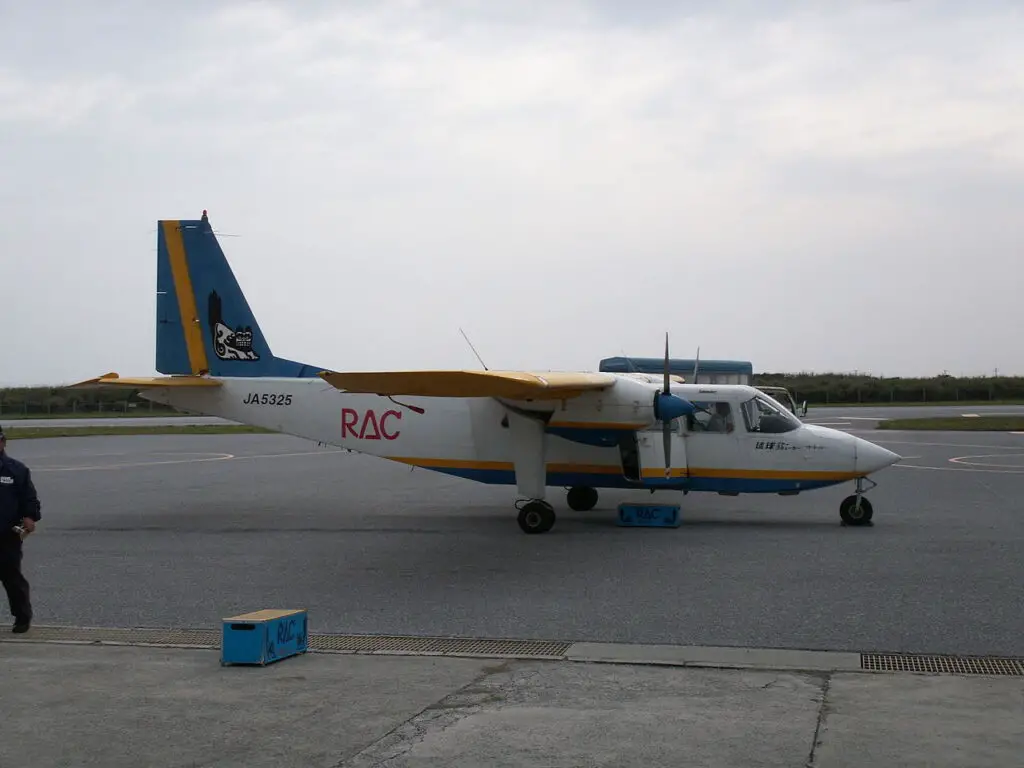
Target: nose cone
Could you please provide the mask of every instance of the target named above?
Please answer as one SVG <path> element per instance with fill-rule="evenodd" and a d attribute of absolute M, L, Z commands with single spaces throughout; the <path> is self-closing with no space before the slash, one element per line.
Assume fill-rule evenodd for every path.
<path fill-rule="evenodd" d="M 902 457 L 897 454 L 869 441 L 857 438 L 855 445 L 855 471 L 870 474 L 890 466 L 900 461 Z"/>

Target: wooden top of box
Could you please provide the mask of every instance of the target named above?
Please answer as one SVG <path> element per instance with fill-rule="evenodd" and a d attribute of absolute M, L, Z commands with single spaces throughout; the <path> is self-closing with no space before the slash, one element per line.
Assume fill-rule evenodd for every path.
<path fill-rule="evenodd" d="M 233 622 L 250 622 L 267 621 L 301 613 L 303 613 L 305 609 L 264 609 L 261 610 L 223 619 L 224 621 Z"/>

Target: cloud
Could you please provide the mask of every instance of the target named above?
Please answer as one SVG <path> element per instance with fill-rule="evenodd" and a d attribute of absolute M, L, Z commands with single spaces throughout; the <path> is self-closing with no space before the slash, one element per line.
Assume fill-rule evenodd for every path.
<path fill-rule="evenodd" d="M 31 230 L 39 267 L 23 267 L 41 287 L 43 264 L 66 269 L 69 235 L 46 232 L 37 203 L 46 200 L 48 221 L 79 222 L 104 215 L 116 198 L 122 222 L 134 221 L 133 241 L 93 232 L 91 241 L 106 257 L 89 268 L 112 276 L 100 302 L 123 302 L 140 324 L 125 354 L 134 369 L 151 367 L 152 330 L 146 321 L 153 265 L 140 269 L 139 254 L 154 219 L 208 206 L 219 228 L 243 237 L 223 243 L 275 345 L 290 354 L 361 366 L 474 364 L 455 329 L 466 324 L 515 364 L 588 368 L 604 355 L 651 348 L 667 327 L 692 336 L 710 355 L 750 357 L 760 367 L 953 369 L 959 356 L 980 368 L 1012 342 L 1010 310 L 997 309 L 1023 275 L 1013 250 L 1021 231 L 1015 203 L 1024 180 L 1024 72 L 1018 11 L 1010 4 L 873 3 L 808 10 L 803 4 L 616 3 L 497 4 L 483 3 L 261 3 L 192 4 L 170 17 L 139 4 L 86 14 L 71 4 L 55 16 L 22 7 L 0 44 L 0 129 L 5 165 L 18 181 L 19 194 L 0 198 L 36 229 L 0 236 L 0 247 L 21 251 Z M 991 318 L 945 317 L 907 335 L 891 318 L 936 308 L 933 300 L 902 301 L 920 282 L 926 268 L 936 295 L 988 296 Z M 22 346 L 24 367 L 71 379 L 110 351 L 86 345 L 78 358 L 51 362 Z M 340 294 L 346 317 L 375 318 L 373 336 L 314 332 L 335 325 Z M 755 310 L 767 301 L 788 325 L 774 333 L 762 329 Z M 114 320 L 78 304 L 76 311 L 109 334 Z M 819 343 L 797 342 L 808 323 L 832 328 Z M 871 312 L 840 311 L 838 297 L 867 301 Z M 979 272 L 968 276 L 950 266 L 969 260 Z M 42 332 L 56 335 L 58 326 L 40 315 Z M 979 275 L 1002 275 L 994 288 Z"/>

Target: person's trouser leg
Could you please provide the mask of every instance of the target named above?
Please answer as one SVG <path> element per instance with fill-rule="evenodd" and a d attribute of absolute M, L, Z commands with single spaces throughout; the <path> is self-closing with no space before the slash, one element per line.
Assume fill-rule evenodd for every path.
<path fill-rule="evenodd" d="M 17 624 L 26 624 L 32 621 L 32 608 L 30 600 L 30 585 L 21 570 L 22 558 L 22 541 L 15 535 L 1 537 L 0 543 L 0 578 L 6 591 L 11 613 L 14 617 Z"/>

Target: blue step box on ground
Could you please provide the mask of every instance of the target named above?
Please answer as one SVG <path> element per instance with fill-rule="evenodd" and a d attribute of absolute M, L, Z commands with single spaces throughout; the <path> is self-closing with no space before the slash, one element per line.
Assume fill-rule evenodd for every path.
<path fill-rule="evenodd" d="M 308 650 L 308 616 L 305 610 L 284 610 L 266 609 L 223 619 L 221 665 L 266 665 L 293 656 L 304 653 Z"/>
<path fill-rule="evenodd" d="M 678 528 L 681 522 L 679 505 L 640 504 L 635 503 L 621 503 L 618 507 L 618 522 L 619 526 L 640 527 L 661 527 Z"/>

